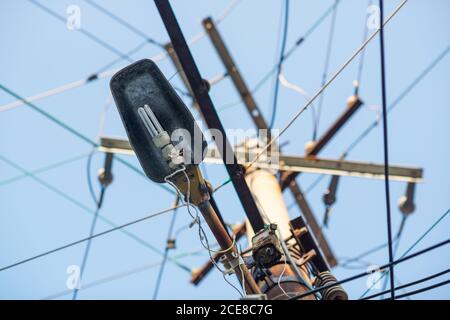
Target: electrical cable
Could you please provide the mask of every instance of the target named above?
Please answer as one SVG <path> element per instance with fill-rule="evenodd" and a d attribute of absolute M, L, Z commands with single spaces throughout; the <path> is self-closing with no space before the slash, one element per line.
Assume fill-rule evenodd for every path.
<path fill-rule="evenodd" d="M 95 195 L 91 179 L 91 161 L 96 149 L 94 148 L 90 154 L 88 158 L 86 171 L 87 175 L 87 179 L 88 187 L 90 193 L 96 205 L 96 208 L 91 225 L 89 233 L 89 237 L 92 237 L 94 235 L 95 229 L 100 211 L 103 204 L 106 189 L 109 184 L 104 184 L 100 181 L 100 189 L 98 199 Z M 80 285 L 84 275 L 88 258 L 92 242 L 90 238 L 87 242 L 82 261 L 79 274 L 78 281 L 78 286 L 75 287 L 73 291 L 72 300 L 76 300 L 78 295 Z"/>
<path fill-rule="evenodd" d="M 446 274 L 450 272 L 450 269 L 446 269 L 446 270 L 439 272 L 423 278 L 410 282 L 406 284 L 402 285 L 396 287 L 395 290 L 399 290 L 412 286 L 428 281 Z M 363 300 L 369 300 L 383 295 L 390 292 L 390 290 L 383 290 L 383 291 L 364 298 Z"/>
<path fill-rule="evenodd" d="M 387 112 L 391 112 L 415 87 L 431 72 L 438 63 L 442 61 L 442 60 L 450 51 L 450 45 L 438 55 L 402 92 L 389 106 Z M 347 148 L 344 152 L 345 155 L 347 155 L 379 124 L 379 120 L 377 119 L 364 130 Z"/>
<path fill-rule="evenodd" d="M 291 300 L 295 300 L 300 299 L 308 295 L 333 287 L 333 286 L 343 284 L 361 278 L 365 276 L 370 275 L 370 272 L 363 272 L 347 278 L 343 280 L 338 281 L 331 284 L 326 285 L 296 296 L 291 298 Z M 392 262 L 395 265 L 401 263 L 436 249 L 446 245 L 450 243 L 450 239 L 446 239 L 448 240 L 443 241 L 412 254 L 398 259 Z M 380 267 L 381 270 L 388 268 L 390 264 L 389 263 Z M 364 297 L 360 297 L 361 300 Z"/>
<path fill-rule="evenodd" d="M 95 154 L 96 148 L 93 148 L 88 157 L 87 163 L 86 166 L 87 181 L 88 185 L 88 190 L 94 203 L 98 206 L 99 200 L 96 195 L 94 189 L 91 179 L 91 164 L 93 155 Z"/>
<path fill-rule="evenodd" d="M 384 171 L 385 193 L 386 208 L 387 228 L 389 262 L 391 265 L 389 267 L 390 284 L 391 294 L 391 299 L 395 300 L 394 266 L 392 263 L 394 260 L 394 256 L 392 242 L 391 210 L 390 203 L 389 163 L 388 132 L 386 86 L 386 74 L 385 59 L 384 28 L 383 24 L 384 18 L 384 5 L 383 0 L 379 0 L 380 18 L 380 30 L 379 34 L 380 38 L 381 78 L 381 91 L 383 114 L 383 138 L 384 160 Z"/>
<path fill-rule="evenodd" d="M 332 48 L 334 36 L 334 31 L 336 23 L 337 9 L 338 1 L 336 0 L 333 10 L 332 19 L 330 25 L 329 35 L 328 40 L 325 59 L 324 68 L 322 76 L 321 87 L 325 84 L 328 73 L 331 57 Z M 321 115 L 322 107 L 324 99 L 325 94 L 323 94 L 319 97 L 319 101 L 317 107 L 317 111 L 313 133 L 312 140 L 315 141 L 317 137 L 317 133 L 319 126 Z"/>
<path fill-rule="evenodd" d="M 414 295 L 431 290 L 442 286 L 450 284 L 450 279 L 447 280 L 439 283 L 438 283 L 413 291 L 406 293 L 407 294 L 398 295 L 396 299 L 400 299 Z M 390 299 L 385 299 L 388 300 Z"/>
<path fill-rule="evenodd" d="M 85 2 L 89 4 L 96 9 L 117 22 L 134 33 L 142 38 L 148 43 L 150 43 L 157 46 L 162 49 L 165 49 L 163 44 L 147 36 L 146 33 L 132 25 L 125 20 L 114 14 L 111 11 L 100 5 L 91 0 L 84 0 Z"/>
<path fill-rule="evenodd" d="M 289 89 L 298 93 L 307 100 L 310 99 L 310 95 L 302 88 L 299 86 L 293 83 L 289 82 L 283 74 L 284 73 L 280 73 L 278 78 L 281 85 L 288 89 Z M 316 130 L 316 120 L 315 122 L 316 116 L 315 107 L 313 103 L 311 106 L 312 122 L 313 132 L 317 131 Z"/>
<path fill-rule="evenodd" d="M 327 9 L 309 28 L 304 34 L 297 39 L 295 43 L 285 54 L 283 60 L 285 60 L 289 57 L 290 57 L 293 52 L 316 30 L 325 20 L 333 11 L 335 7 L 335 5 L 339 5 L 341 2 L 341 0 L 336 0 L 337 4 L 335 3 L 334 3 L 329 7 Z"/>
<path fill-rule="evenodd" d="M 53 249 L 31 257 L 27 258 L 6 266 L 0 268 L 0 272 L 23 264 L 37 259 L 59 251 L 99 237 L 110 233 L 127 227 L 138 223 L 143 221 L 148 220 L 161 215 L 172 211 L 180 207 L 186 206 L 183 204 L 176 207 L 172 207 L 152 214 L 129 222 L 107 230 L 100 232 L 73 242 L 67 244 Z"/>
<path fill-rule="evenodd" d="M 408 256 L 406 255 L 418 244 L 450 213 L 450 208 L 442 214 L 413 244 L 405 251 L 401 257 L 393 262 L 393 264 L 398 264 L 400 263 L 421 255 L 425 253 L 433 250 L 450 243 L 450 238 L 444 241 L 419 251 Z M 350 277 L 343 280 L 337 282 L 336 285 L 342 284 L 351 281 L 358 279 L 366 275 L 370 274 L 370 272 L 365 272 Z M 361 300 L 367 293 L 379 280 L 383 278 L 385 274 L 383 274 L 380 278 L 367 289 L 360 298 Z M 307 294 L 329 288 L 333 285 L 327 285 L 322 287 L 317 288 Z M 385 269 L 390 265 L 388 263 L 378 269 L 383 270 Z M 294 299 L 298 299 L 303 296 L 297 296 L 299 297 L 294 297 Z"/>
<path fill-rule="evenodd" d="M 176 191 L 182 203 L 186 206 L 188 213 L 191 217 L 194 223 L 198 225 L 198 231 L 200 242 L 207 251 L 209 255 L 210 260 L 213 264 L 221 273 L 225 281 L 233 288 L 242 296 L 244 295 L 238 288 L 227 279 L 225 273 L 216 262 L 212 255 L 212 252 L 224 254 L 231 250 L 235 244 L 235 238 L 233 238 L 233 242 L 229 249 L 222 250 L 216 251 L 212 250 L 210 245 L 206 234 L 201 224 L 197 207 L 190 203 L 190 195 L 191 185 L 189 177 L 186 172 L 186 168 L 184 165 L 180 168 L 164 178 L 165 182 L 172 186 Z M 183 173 L 187 182 L 187 188 L 186 195 L 184 198 L 182 193 L 180 189 L 169 179 L 181 172 Z M 191 205 L 195 211 L 195 215 L 190 211 Z M 205 240 L 205 242 L 202 241 Z"/>
<path fill-rule="evenodd" d="M 19 95 L 13 91 L 1 84 L 0 85 L 0 89 L 12 96 L 23 101 L 25 104 L 48 119 L 77 137 L 87 143 L 94 147 L 98 147 L 98 144 L 85 135 L 78 131 L 73 128 L 67 124 L 46 111 L 40 108 L 33 103 L 29 102 Z M 124 165 L 133 171 L 146 178 L 145 174 L 139 169 L 127 161 L 117 156 L 116 160 Z M 170 189 L 163 185 L 157 183 L 157 186 L 171 193 L 174 193 Z"/>
<path fill-rule="evenodd" d="M 12 161 L 1 155 L 0 156 L 0 160 L 15 168 L 27 176 L 31 178 L 46 188 L 53 192 L 67 201 L 75 205 L 91 215 L 95 214 L 95 211 L 85 204 L 74 198 L 70 195 L 28 171 L 21 167 L 16 162 Z M 120 229 L 124 234 L 147 248 L 158 254 L 162 256 L 164 254 L 160 250 L 151 244 L 141 238 L 130 232 L 124 229 Z M 110 226 L 114 228 L 118 226 L 117 224 L 105 217 L 99 214 L 99 219 Z M 169 258 L 172 263 L 183 269 L 187 268 L 175 260 Z"/>
<path fill-rule="evenodd" d="M 450 44 L 446 49 L 439 54 L 407 87 L 390 105 L 388 109 L 388 113 L 392 111 L 418 84 L 423 80 L 450 51 Z M 379 120 L 377 119 L 364 130 L 347 148 L 342 154 L 342 158 L 345 158 L 360 142 L 364 140 L 373 129 L 378 126 Z M 326 175 L 321 175 L 305 190 L 305 195 L 314 189 L 325 176 Z M 289 211 L 296 205 L 295 201 L 288 206 Z"/>
<path fill-rule="evenodd" d="M 126 271 L 121 272 L 95 280 L 91 282 L 84 284 L 83 287 L 78 290 L 82 291 L 91 288 L 123 278 L 160 266 L 162 263 L 162 261 L 158 261 L 140 266 Z M 204 248 L 203 248 L 187 252 L 181 253 L 172 257 L 175 259 L 182 259 L 188 257 L 197 256 L 201 256 L 204 252 Z M 68 294 L 72 293 L 72 290 L 65 290 L 60 292 L 52 294 L 38 300 L 50 300 L 59 298 Z M 191 269 L 186 269 L 187 274 L 191 274 Z"/>
<path fill-rule="evenodd" d="M 134 62 L 130 57 L 123 53 L 119 50 L 106 42 L 102 40 L 95 35 L 88 31 L 83 28 L 76 29 L 80 32 L 101 46 L 125 60 L 129 62 Z M 32 4 L 49 14 L 63 23 L 66 24 L 66 18 L 60 15 L 46 6 L 34 0 L 27 0 Z"/>
<path fill-rule="evenodd" d="M 87 157 L 90 153 L 91 152 L 88 153 L 84 152 L 84 153 L 59 161 L 52 163 L 34 170 L 30 171 L 30 174 L 35 175 L 36 175 L 47 172 L 51 170 L 59 168 L 66 165 L 80 160 Z M 9 184 L 20 180 L 29 177 L 29 175 L 22 173 L 7 179 L 0 181 L 0 187 L 5 186 Z"/>
<path fill-rule="evenodd" d="M 166 241 L 166 246 L 164 252 L 163 260 L 161 264 L 157 278 L 153 296 L 153 300 L 156 300 L 158 295 L 161 282 L 164 270 L 167 260 L 168 254 L 170 249 L 169 244 L 169 242 L 172 238 L 173 231 L 175 224 L 176 219 L 178 210 L 174 210 L 169 226 L 168 233 Z M 174 207 L 176 207 L 179 203 L 179 195 L 177 195 L 174 203 Z"/>
<path fill-rule="evenodd" d="M 350 264 L 350 263 L 357 262 L 366 257 L 370 255 L 387 247 L 388 243 L 387 242 L 380 245 L 374 247 L 354 257 L 347 259 L 342 263 L 339 263 L 338 266 L 344 268 Z M 403 233 L 404 227 L 405 221 L 406 223 L 406 217 L 408 216 L 403 216 L 402 220 L 400 224 L 397 232 L 395 237 L 393 239 L 393 244 L 398 244 Z"/>
<path fill-rule="evenodd" d="M 114 70 L 104 71 L 97 74 L 95 73 L 87 78 L 70 82 L 55 88 L 24 98 L 16 98 L 16 101 L 0 106 L 0 112 L 6 111 L 20 106 L 26 104 L 26 102 L 33 102 L 77 88 L 78 88 L 93 82 L 93 81 L 110 77 L 121 69 L 116 69 Z M 216 20 L 217 25 L 221 23 L 233 10 L 242 0 L 232 0 L 228 6 L 221 13 Z M 203 31 L 191 37 L 187 42 L 190 47 L 206 36 L 206 33 Z M 166 59 L 168 56 L 166 50 L 149 58 L 155 62 L 157 62 Z M 137 49 L 135 47 L 132 51 Z"/>
<path fill-rule="evenodd" d="M 362 78 L 364 64 L 366 52 L 364 49 L 362 53 L 361 53 L 358 67 L 357 74 L 356 78 L 354 82 L 354 95 L 358 97 L 361 82 Z M 363 40 L 367 37 L 369 28 L 367 28 L 367 19 L 365 19 L 364 22 Z M 371 6 L 373 2 L 373 0 L 369 0 L 368 3 L 367 7 Z"/>
<path fill-rule="evenodd" d="M 419 243 L 444 219 L 445 219 L 450 212 L 449 208 L 444 214 L 439 217 L 425 232 L 405 251 L 401 257 L 402 258 L 405 256 Z M 383 278 L 386 274 L 387 273 L 383 273 L 383 274 L 380 279 L 379 279 L 374 283 L 362 294 L 361 298 L 363 298 L 375 284 Z"/>
<path fill-rule="evenodd" d="M 89 233 L 89 237 L 92 237 L 94 235 L 95 229 L 97 223 L 99 212 L 101 208 L 103 201 L 106 188 L 107 187 L 102 185 L 97 203 L 97 207 L 92 221 Z M 78 284 L 81 284 L 84 274 L 92 242 L 92 239 L 89 239 L 87 242 L 83 257 L 78 280 Z M 77 286 L 73 291 L 72 300 L 77 300 L 78 293 L 79 289 Z M 90 181 L 90 177 L 88 177 L 89 179 Z"/>
<path fill-rule="evenodd" d="M 271 115 L 268 127 L 269 130 L 272 129 L 274 124 L 277 110 L 278 97 L 279 87 L 279 75 L 281 74 L 281 70 L 286 48 L 286 43 L 288 30 L 289 18 L 289 0 L 284 0 L 284 23 L 282 35 L 281 46 L 278 63 L 277 64 L 277 71 L 276 75 L 273 95 L 272 108 Z"/>
<path fill-rule="evenodd" d="M 401 241 L 401 235 L 402 235 L 405 223 L 408 216 L 409 215 L 403 215 L 402 218 L 399 229 L 396 236 L 393 240 L 392 245 L 394 245 L 395 246 L 393 250 L 393 259 L 395 259 L 398 248 Z M 382 291 L 385 291 L 388 282 L 388 278 L 385 278 L 382 289 Z M 384 296 L 381 297 L 384 298 Z"/>
<path fill-rule="evenodd" d="M 279 139 L 290 127 L 299 117 L 314 101 L 319 95 L 323 93 L 326 88 L 331 84 L 354 59 L 370 42 L 379 32 L 381 28 L 379 28 L 362 44 L 360 46 L 350 57 L 330 78 L 313 96 L 299 111 L 297 111 L 288 123 L 280 130 L 278 134 L 271 139 L 254 158 L 246 168 L 247 169 L 251 167 L 259 158 L 263 154 L 267 151 L 269 147 Z M 409 0 L 403 0 L 400 4 L 386 20 L 382 25 L 387 25 L 391 20 L 408 1 Z"/>

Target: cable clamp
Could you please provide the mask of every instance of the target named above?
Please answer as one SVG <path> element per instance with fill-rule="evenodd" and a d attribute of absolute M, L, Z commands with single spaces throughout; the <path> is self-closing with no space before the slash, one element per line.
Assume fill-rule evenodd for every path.
<path fill-rule="evenodd" d="M 245 266 L 245 262 L 241 256 L 234 252 L 232 252 L 231 255 L 233 258 L 230 259 L 227 255 L 223 255 L 220 259 L 220 263 L 221 261 L 226 269 L 222 272 L 226 275 L 229 275 L 235 273 L 236 273 L 236 269 L 240 269 L 240 265 Z"/>

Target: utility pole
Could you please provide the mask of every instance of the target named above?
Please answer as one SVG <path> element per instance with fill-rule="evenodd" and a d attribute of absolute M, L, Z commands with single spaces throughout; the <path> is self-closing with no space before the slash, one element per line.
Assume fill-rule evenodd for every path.
<path fill-rule="evenodd" d="M 275 175 L 268 170 L 262 169 L 250 169 L 246 176 L 247 183 L 260 210 L 263 214 L 263 218 L 267 224 L 276 224 L 279 232 L 278 233 L 280 243 L 291 236 L 290 221 L 285 203 L 282 194 L 281 189 Z M 296 293 L 306 293 L 312 285 L 312 281 L 304 264 L 297 267 L 295 264 L 300 260 L 286 257 L 291 253 L 284 252 L 284 260 L 269 268 L 270 277 L 276 284 L 266 285 L 267 279 L 261 279 L 259 283 L 261 290 L 267 295 L 268 299 L 275 299 L 284 300 Z M 247 225 L 247 233 L 250 240 L 254 237 L 254 232 L 250 225 Z M 284 249 L 296 243 L 292 239 L 283 244 Z M 304 298 L 304 300 L 315 300 L 315 296 L 311 295 Z M 306 282 L 306 286 L 303 282 Z"/>

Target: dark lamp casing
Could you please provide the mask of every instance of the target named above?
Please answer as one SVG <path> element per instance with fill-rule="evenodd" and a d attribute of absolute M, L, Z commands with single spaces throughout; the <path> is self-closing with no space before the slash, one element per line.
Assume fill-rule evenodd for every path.
<path fill-rule="evenodd" d="M 132 64 L 117 72 L 110 81 L 110 88 L 131 145 L 146 175 L 155 182 L 162 183 L 165 177 L 177 170 L 170 168 L 160 149 L 155 145 L 149 132 L 142 121 L 138 113 L 137 109 L 147 104 L 156 116 L 165 131 L 171 136 L 176 129 L 185 129 L 190 134 L 191 158 L 185 165 L 187 169 L 193 165 L 198 165 L 203 159 L 207 144 L 201 131 L 187 107 L 177 94 L 171 85 L 154 62 L 148 59 L 143 59 Z M 171 141 L 175 147 L 177 141 Z M 197 139 L 197 145 L 194 144 Z"/>

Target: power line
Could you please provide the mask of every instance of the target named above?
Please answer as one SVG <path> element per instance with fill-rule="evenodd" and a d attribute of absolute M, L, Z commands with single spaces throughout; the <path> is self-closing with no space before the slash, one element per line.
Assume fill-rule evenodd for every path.
<path fill-rule="evenodd" d="M 80 208 L 84 211 L 90 214 L 95 214 L 95 211 L 91 210 L 89 207 L 78 200 L 42 179 L 34 175 L 20 166 L 15 162 L 12 161 L 1 155 L 0 156 L 0 160 L 1 160 L 20 171 L 40 184 L 64 199 Z M 155 247 L 134 234 L 124 229 L 119 230 L 132 239 L 149 249 L 158 254 L 162 256 L 163 254 L 160 250 Z M 117 224 L 105 217 L 99 214 L 99 218 L 105 223 L 115 228 Z M 182 269 L 186 267 L 181 264 L 179 264 L 176 260 L 170 259 L 171 263 L 172 262 Z"/>
<path fill-rule="evenodd" d="M 393 250 L 393 259 L 395 259 L 401 240 L 401 235 L 403 234 L 403 230 L 406 222 L 407 220 L 408 215 L 403 215 L 400 225 L 399 230 L 397 233 L 396 237 L 393 240 L 392 244 L 395 245 L 395 246 Z M 388 282 L 388 278 L 385 278 L 385 282 L 384 280 L 382 291 L 385 291 Z"/>
<path fill-rule="evenodd" d="M 310 27 L 296 42 L 283 56 L 283 62 L 295 51 L 301 46 L 304 42 L 325 20 L 332 11 L 335 5 L 330 6 Z M 277 69 L 277 65 L 274 65 L 268 72 L 264 74 L 262 78 L 258 81 L 250 92 L 252 95 L 259 91 Z M 234 107 L 242 104 L 242 99 L 236 101 L 225 104 L 217 108 L 218 111 L 222 111 L 226 109 Z M 337 4 L 339 4 L 341 0 L 336 0 Z M 0 105 L 0 112 L 2 111 L 2 107 Z"/>
<path fill-rule="evenodd" d="M 299 117 L 324 91 L 341 73 L 354 59 L 370 42 L 379 32 L 381 28 L 378 28 L 352 55 L 331 77 L 316 93 L 315 95 L 311 97 L 301 109 L 297 111 L 288 123 L 280 130 L 278 134 L 270 140 L 254 158 L 252 162 L 247 166 L 247 169 L 253 165 L 258 160 L 261 155 L 267 151 L 269 147 L 281 137 Z M 400 4 L 387 19 L 382 25 L 387 25 L 390 21 L 409 0 L 403 0 Z"/>
<path fill-rule="evenodd" d="M 156 300 L 159 290 L 164 270 L 166 264 L 169 251 L 171 249 L 169 246 L 169 242 L 172 238 L 173 230 L 174 228 L 178 210 L 174 210 L 169 226 L 168 233 L 166 241 L 166 247 L 165 247 L 163 259 L 161 264 L 157 278 L 153 296 L 153 300 Z M 175 200 L 174 207 L 178 206 L 179 202 L 181 196 L 177 195 Z"/>
<path fill-rule="evenodd" d="M 390 264 L 389 268 L 391 299 L 395 300 L 394 265 L 392 265 L 394 258 L 392 243 L 391 209 L 390 204 L 389 166 L 388 129 L 387 115 L 386 82 L 386 77 L 384 39 L 384 28 L 383 24 L 384 16 L 383 0 L 379 0 L 380 18 L 380 47 L 381 69 L 381 91 L 383 115 L 383 138 L 384 160 L 384 171 L 385 193 L 386 206 L 387 224 L 387 228 L 389 260 Z"/>
<path fill-rule="evenodd" d="M 93 81 L 110 77 L 121 69 L 117 69 L 113 70 L 103 71 L 99 73 L 94 73 L 89 77 L 74 81 L 37 94 L 23 99 L 19 99 L 13 102 L 0 106 L 0 112 L 6 111 L 20 106 L 26 104 L 26 102 L 33 102 L 68 91 L 73 89 L 78 88 L 93 82 Z M 233 10 L 241 0 L 232 0 L 229 4 L 216 19 L 216 24 L 220 24 Z M 188 45 L 191 46 L 195 44 L 206 36 L 206 32 L 202 31 L 191 37 L 188 41 Z M 165 50 L 164 51 L 154 56 L 150 57 L 150 59 L 156 62 L 166 59 L 169 56 Z M 109 63 L 111 65 L 118 61 L 115 60 Z M 131 51 L 136 50 L 137 47 Z"/>
<path fill-rule="evenodd" d="M 77 29 L 77 31 L 78 31 L 98 44 L 103 47 L 122 58 L 123 59 L 132 62 L 133 60 L 128 56 L 113 46 L 97 37 L 97 36 L 88 31 L 83 28 Z M 66 24 L 66 18 L 60 15 L 46 6 L 34 0 L 28 0 L 29 2 L 33 4 L 39 8 L 65 24 Z"/>
<path fill-rule="evenodd" d="M 123 278 L 142 272 L 161 265 L 163 261 L 159 261 L 140 266 L 126 271 L 117 273 L 91 282 L 83 285 L 83 287 L 79 289 L 82 291 L 91 288 Z M 179 260 L 187 257 L 203 255 L 205 251 L 203 247 L 193 251 L 181 253 L 172 258 Z M 60 292 L 49 295 L 39 300 L 49 300 L 58 298 L 68 294 L 72 293 L 72 290 L 65 290 Z M 191 270 L 184 270 L 188 273 L 191 274 Z"/>
<path fill-rule="evenodd" d="M 86 2 L 96 9 L 117 22 L 133 32 L 148 42 L 161 48 L 164 49 L 164 45 L 161 43 L 151 38 L 144 32 L 129 23 L 125 20 L 114 14 L 110 11 L 104 7 L 90 0 L 83 0 Z"/>
<path fill-rule="evenodd" d="M 450 243 L 450 239 L 444 241 L 439 243 L 417 252 L 408 256 L 406 255 L 412 250 L 445 218 L 450 212 L 450 208 L 442 214 L 413 244 L 406 250 L 400 258 L 392 262 L 392 264 L 397 264 L 415 257 L 427 252 L 433 250 Z M 358 279 L 368 274 L 370 274 L 366 272 L 348 278 L 344 280 L 339 281 L 335 284 L 341 284 Z M 372 286 L 368 288 L 365 292 L 360 298 L 361 299 L 365 296 L 370 289 L 380 280 L 386 275 L 384 273 Z M 324 286 L 322 287 L 314 289 L 318 291 L 331 287 L 333 285 Z M 381 270 L 386 269 L 390 265 L 389 263 L 379 268 Z M 304 294 L 306 296 L 314 292 L 308 292 Z M 298 296 L 293 299 L 299 299 L 304 296 Z"/>
<path fill-rule="evenodd" d="M 97 223 L 99 212 L 101 208 L 104 197 L 106 186 L 102 186 L 100 192 L 99 199 L 97 203 L 97 207 L 92 221 L 89 233 L 89 237 L 93 237 L 95 229 Z M 92 242 L 92 239 L 89 239 L 87 242 L 83 257 L 81 266 L 80 268 L 79 281 L 82 281 L 88 258 Z M 77 299 L 78 292 L 80 290 L 76 287 L 73 291 L 72 301 Z"/>
<path fill-rule="evenodd" d="M 31 257 L 27 258 L 6 266 L 0 268 L 0 272 L 23 264 L 37 259 L 54 253 L 93 239 L 127 227 L 138 223 L 161 215 L 165 213 L 171 212 L 177 208 L 184 206 L 185 205 L 179 205 L 179 206 L 166 209 L 138 219 L 132 221 L 104 231 L 73 242 L 67 244 L 53 249 Z"/>
<path fill-rule="evenodd" d="M 387 242 L 380 245 L 374 247 L 352 258 L 347 259 L 342 263 L 341 263 L 337 266 L 345 267 L 349 264 L 353 262 L 359 261 L 363 258 L 372 254 L 387 247 L 389 245 Z M 395 243 L 397 246 L 400 241 L 401 237 L 402 236 L 406 219 L 407 216 L 403 216 L 402 220 L 400 224 L 397 232 L 396 235 L 393 240 L 393 244 Z"/>
<path fill-rule="evenodd" d="M 399 299 L 407 297 L 431 290 L 445 285 L 450 284 L 450 279 L 447 280 L 427 287 L 426 287 L 413 291 L 397 296 L 397 299 Z"/>
<path fill-rule="evenodd" d="M 428 281 L 446 274 L 450 272 L 450 269 L 446 269 L 446 270 L 439 272 L 423 278 L 410 282 L 406 284 L 402 285 L 396 287 L 395 290 L 399 290 L 412 286 Z M 365 297 L 363 300 L 367 300 L 375 298 L 383 295 L 390 292 L 390 290 L 383 290 L 383 291 L 373 295 Z"/>
<path fill-rule="evenodd" d="M 96 205 L 96 208 L 91 225 L 89 233 L 89 237 L 92 237 L 94 234 L 99 214 L 104 201 L 105 192 L 107 187 L 111 181 L 107 182 L 102 182 L 100 179 L 100 189 L 98 199 L 95 195 L 93 189 L 91 178 L 91 162 L 95 149 L 93 149 L 88 158 L 86 171 L 87 173 L 87 180 L 90 192 Z M 78 282 L 82 281 L 84 274 L 92 242 L 92 239 L 87 241 L 87 242 L 83 257 Z M 78 295 L 79 289 L 77 286 L 73 291 L 72 300 L 76 300 Z M 112 162 L 112 156 L 109 165 L 109 169 L 107 169 L 107 165 L 105 160 L 105 174 L 111 175 L 111 173 L 106 172 L 106 170 L 111 170 Z"/>
<path fill-rule="evenodd" d="M 415 87 L 431 72 L 434 68 L 450 51 L 450 45 L 444 50 L 423 70 L 408 86 L 389 106 L 387 112 L 391 112 Z M 379 122 L 380 121 L 376 120 L 366 128 L 347 148 L 344 152 L 344 155 L 348 155 L 372 130 L 378 126 Z"/>
<path fill-rule="evenodd" d="M 283 60 L 285 60 L 307 39 L 325 20 L 328 16 L 328 15 L 332 13 L 335 7 L 336 6 L 340 4 L 341 0 L 336 0 L 336 3 L 335 3 L 329 7 L 327 9 L 310 27 L 303 35 L 299 37 L 293 46 L 288 50 L 284 56 Z"/>
<path fill-rule="evenodd" d="M 29 172 L 31 173 L 29 174 L 35 175 L 43 173 L 60 167 L 80 160 L 86 157 L 90 153 L 83 153 L 78 155 L 56 162 L 50 164 L 39 168 Z M 0 186 L 4 186 L 28 177 L 30 176 L 22 172 L 22 174 L 17 175 L 7 179 L 0 181 Z"/>
<path fill-rule="evenodd" d="M 438 218 L 424 233 L 405 251 L 401 257 L 402 258 L 405 256 L 419 243 L 446 217 L 450 213 L 450 209 L 448 209 L 445 213 Z M 386 275 L 386 273 L 384 273 L 380 279 L 374 283 L 365 291 L 361 297 L 362 299 L 374 285 Z"/>
<path fill-rule="evenodd" d="M 95 72 L 88 77 L 89 81 L 90 81 L 94 80 L 98 78 L 99 74 L 101 74 L 116 64 L 124 60 L 120 57 L 119 57 L 107 63 L 100 68 Z M 147 43 L 146 41 L 140 43 L 129 51 L 125 53 L 126 55 L 131 57 L 131 56 L 139 51 L 143 48 L 144 48 Z"/>
<path fill-rule="evenodd" d="M 77 137 L 94 147 L 98 147 L 98 144 L 85 135 L 78 131 L 59 119 L 32 103 L 26 100 L 22 97 L 13 91 L 1 84 L 0 83 L 0 88 L 7 93 L 12 96 L 23 101 L 28 106 L 48 119 Z M 142 171 L 127 161 L 119 157 L 116 157 L 116 160 L 134 171 L 140 175 L 146 177 Z M 156 184 L 161 188 L 173 194 L 173 191 L 167 187 L 161 184 Z"/>
<path fill-rule="evenodd" d="M 340 281 L 314 289 L 302 294 L 294 296 L 289 300 L 297 300 L 309 295 L 332 287 L 336 285 L 340 285 L 348 282 L 356 280 L 363 277 L 371 274 L 371 272 L 363 272 Z M 394 261 L 391 263 L 394 265 L 401 263 L 436 249 L 446 245 L 450 243 L 450 239 L 446 240 L 438 243 L 432 246 L 426 248 L 408 256 L 405 256 Z M 390 265 L 389 263 L 380 267 L 381 270 L 388 268 Z"/>
<path fill-rule="evenodd" d="M 357 72 L 357 74 L 356 79 L 354 85 L 355 89 L 354 94 L 356 96 L 358 95 L 361 82 L 362 78 L 363 70 L 365 59 L 366 52 L 365 50 L 361 53 Z M 363 40 L 367 37 L 368 33 L 368 29 L 369 29 L 366 24 L 366 18 L 364 21 L 364 25 Z M 373 0 L 369 0 L 368 3 L 368 7 L 372 6 Z"/>
<path fill-rule="evenodd" d="M 332 20 L 331 19 L 329 34 L 325 60 L 324 69 L 322 77 L 321 87 L 325 84 L 327 76 L 331 58 L 332 46 L 335 32 L 334 31 L 336 23 L 337 9 L 338 1 L 336 1 L 333 9 Z M 322 94 L 319 99 L 318 107 L 317 111 L 314 127 L 312 140 L 315 141 L 316 139 L 320 121 L 323 102 L 324 98 L 324 94 Z M 364 41 L 366 37 L 362 40 Z"/>
<path fill-rule="evenodd" d="M 418 84 L 433 70 L 436 66 L 450 51 L 450 45 L 449 45 L 426 67 L 397 97 L 388 107 L 388 113 L 392 111 Z M 376 120 L 366 128 L 347 148 L 343 153 L 342 157 L 346 157 L 360 142 L 364 140 L 373 129 L 378 126 L 379 122 L 380 121 Z M 318 184 L 326 175 L 320 175 L 307 189 L 306 194 L 318 185 Z M 296 205 L 295 201 L 288 208 L 290 209 Z"/>
<path fill-rule="evenodd" d="M 279 81 L 278 77 L 280 76 L 282 65 L 285 53 L 289 22 L 289 0 L 284 0 L 284 24 L 282 34 L 281 46 L 278 63 L 277 64 L 277 70 L 275 82 L 273 95 L 272 110 L 270 121 L 268 126 L 269 130 L 273 127 L 275 120 L 277 109 L 278 96 L 279 88 Z"/>

